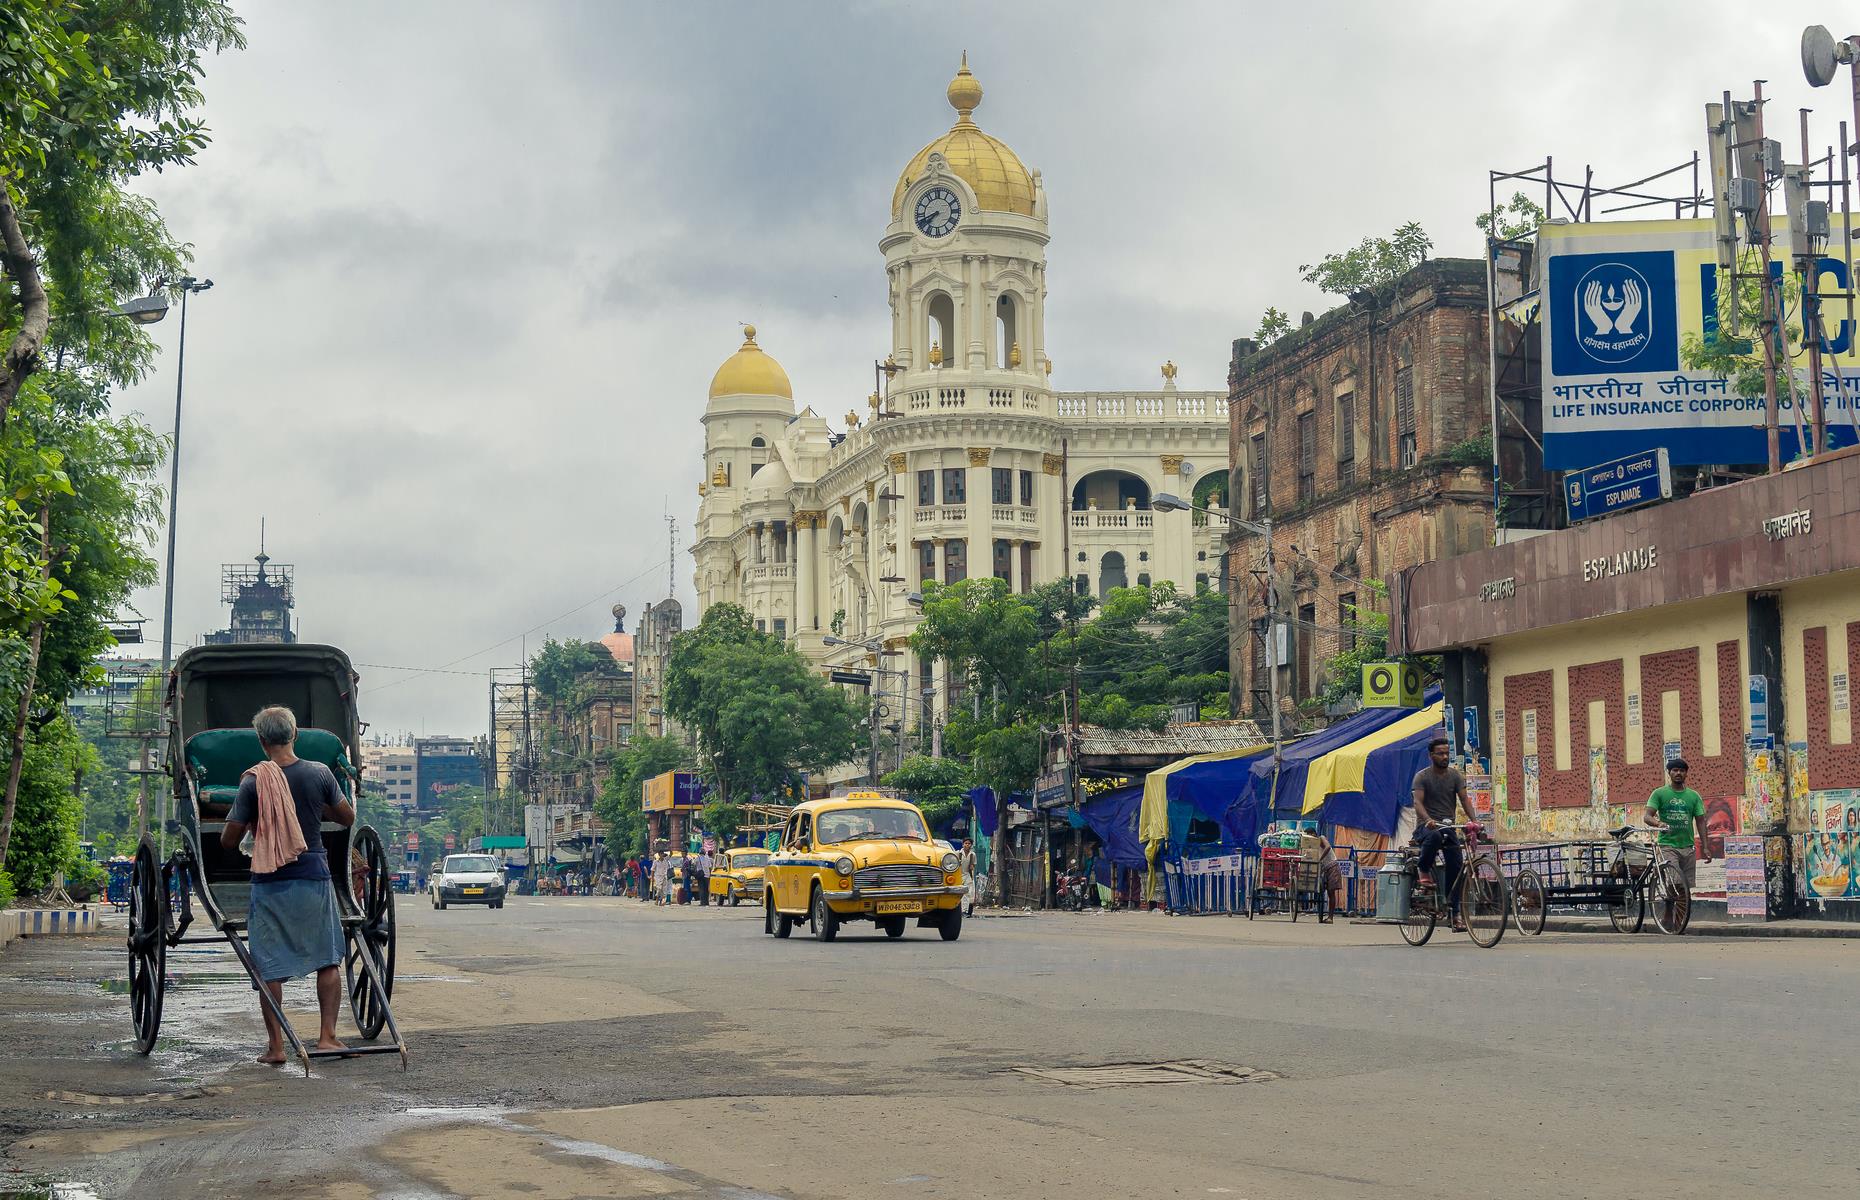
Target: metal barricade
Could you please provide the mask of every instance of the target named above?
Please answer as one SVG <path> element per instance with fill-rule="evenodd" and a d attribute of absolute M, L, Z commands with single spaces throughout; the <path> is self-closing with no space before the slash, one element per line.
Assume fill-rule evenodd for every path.
<path fill-rule="evenodd" d="M 1230 854 L 1163 862 L 1166 903 L 1170 911 L 1187 914 L 1241 914 L 1245 912 L 1253 881 L 1257 873 L 1257 857 L 1240 854 Z"/>

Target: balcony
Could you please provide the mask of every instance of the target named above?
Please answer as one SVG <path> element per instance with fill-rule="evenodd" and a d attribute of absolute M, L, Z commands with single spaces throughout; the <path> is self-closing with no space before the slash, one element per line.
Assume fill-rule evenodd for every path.
<path fill-rule="evenodd" d="M 745 585 L 787 581 L 793 579 L 793 565 L 786 563 L 751 564 L 743 569 L 743 581 Z"/>
<path fill-rule="evenodd" d="M 1089 393 L 1068 393 L 1055 396 L 1056 415 L 1061 419 L 1098 421 L 1109 420 L 1182 422 L 1227 424 L 1228 400 L 1222 393 L 1140 392 L 1103 394 Z"/>
<path fill-rule="evenodd" d="M 1153 511 L 1141 510 L 1122 510 L 1118 511 L 1075 511 L 1070 514 L 1070 525 L 1075 530 L 1109 529 L 1122 530 L 1151 530 L 1154 525 L 1155 515 Z"/>

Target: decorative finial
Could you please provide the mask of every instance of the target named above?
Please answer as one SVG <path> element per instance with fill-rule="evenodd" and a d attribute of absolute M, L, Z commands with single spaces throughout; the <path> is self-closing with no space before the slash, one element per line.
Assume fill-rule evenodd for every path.
<path fill-rule="evenodd" d="M 869 398 L 868 403 L 870 408 L 876 413 L 881 406 L 881 398 L 878 392 L 874 391 Z"/>
<path fill-rule="evenodd" d="M 934 341 L 928 356 L 931 366 L 940 366 L 943 361 L 943 352 L 940 346 L 940 341 Z"/>
<path fill-rule="evenodd" d="M 720 488 L 728 486 L 729 480 L 728 470 L 724 464 L 720 462 L 716 467 L 712 477 L 712 486 Z"/>
<path fill-rule="evenodd" d="M 1011 367 L 1019 367 L 1023 361 L 1020 347 L 1017 340 L 1011 344 L 1008 358 L 1008 362 Z"/>
<path fill-rule="evenodd" d="M 627 610 L 624 604 L 617 604 L 612 607 L 611 611 L 615 621 L 615 632 L 624 632 L 624 620 Z"/>
<path fill-rule="evenodd" d="M 983 89 L 971 72 L 967 63 L 965 49 L 959 70 L 947 89 L 947 98 L 958 113 L 958 125 L 972 124 L 971 113 L 982 103 Z"/>
<path fill-rule="evenodd" d="M 1161 368 L 1161 372 L 1165 381 L 1172 383 L 1176 378 L 1178 369 L 1171 359 L 1164 363 Z"/>
<path fill-rule="evenodd" d="M 846 417 L 849 427 L 857 427 L 860 422 L 860 418 L 856 410 L 849 410 Z"/>
<path fill-rule="evenodd" d="M 755 325 L 746 323 L 742 326 L 745 339 L 744 348 L 754 346 L 757 331 Z"/>

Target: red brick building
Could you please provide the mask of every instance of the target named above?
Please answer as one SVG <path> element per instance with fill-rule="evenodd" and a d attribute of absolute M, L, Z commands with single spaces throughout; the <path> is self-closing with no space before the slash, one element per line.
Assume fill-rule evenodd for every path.
<path fill-rule="evenodd" d="M 1485 267 L 1479 260 L 1441 259 L 1417 266 L 1381 296 L 1363 295 L 1261 349 L 1250 339 L 1236 340 L 1229 378 L 1231 504 L 1236 516 L 1271 523 L 1284 633 L 1273 639 L 1282 653 L 1280 691 L 1286 706 L 1307 700 L 1323 689 L 1323 661 L 1355 644 L 1356 606 L 1376 606 L 1369 583 L 1409 566 L 1484 548 L 1493 539 Z M 1264 538 L 1236 528 L 1229 548 L 1233 612 L 1230 662 L 1237 715 L 1268 716 Z"/>
<path fill-rule="evenodd" d="M 1676 752 L 1692 766 L 1688 783 L 1705 797 L 1713 831 L 1808 835 L 1815 827 L 1816 797 L 1860 786 L 1860 755 L 1850 691 L 1860 672 L 1860 449 L 1849 448 L 1789 471 L 1702 491 L 1688 498 L 1409 570 L 1396 580 L 1391 653 L 1443 653 L 1449 704 L 1472 713 L 1480 750 L 1493 764 L 1501 841 L 1600 836 L 1611 823 L 1636 818 L 1649 793 L 1664 781 L 1663 761 Z M 1773 739 L 1776 765 L 1757 771 L 1746 740 L 1752 733 Z"/>

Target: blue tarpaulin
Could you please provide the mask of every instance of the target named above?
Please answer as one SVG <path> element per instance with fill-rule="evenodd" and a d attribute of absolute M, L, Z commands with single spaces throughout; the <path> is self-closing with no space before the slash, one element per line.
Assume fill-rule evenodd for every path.
<path fill-rule="evenodd" d="M 1371 752 L 1366 763 L 1363 792 L 1331 792 L 1321 810 L 1321 816 L 1328 822 L 1389 836 L 1396 832 L 1402 807 L 1411 803 L 1411 786 L 1414 775 L 1428 765 L 1427 743 L 1441 734 L 1437 727 L 1413 735 Z"/>
<path fill-rule="evenodd" d="M 1262 754 L 1197 763 L 1172 773 L 1165 782 L 1169 804 L 1170 845 L 1179 847 L 1187 844 L 1188 821 L 1195 817 L 1220 824 L 1224 840 L 1237 841 L 1242 828 L 1235 823 L 1238 804 L 1254 769 L 1261 759 L 1271 759 L 1269 750 Z"/>
<path fill-rule="evenodd" d="M 1089 799 L 1078 809 L 1085 822 L 1103 843 L 1105 858 L 1118 867 L 1137 869 L 1147 865 L 1141 843 L 1137 835 L 1137 819 L 1142 797 L 1142 785 L 1134 785 L 1107 792 Z"/>
<path fill-rule="evenodd" d="M 983 838 L 993 838 L 998 822 L 998 814 L 995 794 L 990 787 L 977 787 L 969 790 L 967 797 L 975 809 L 975 827 Z"/>
<path fill-rule="evenodd" d="M 1249 778 L 1231 817 L 1231 835 L 1240 845 L 1251 846 L 1277 816 L 1296 818 L 1302 813 L 1307 771 L 1312 761 L 1397 721 L 1413 716 L 1413 708 L 1390 707 L 1365 709 L 1284 749 L 1275 775 L 1275 765 L 1270 752 L 1252 761 Z M 1429 705 L 1441 699 L 1438 687 L 1429 689 L 1425 702 Z M 1327 819 L 1340 824 L 1356 825 L 1327 812 Z M 1379 794 L 1370 789 L 1384 785 L 1371 783 L 1366 775 L 1366 790 L 1372 795 Z M 1405 781 L 1398 785 L 1400 794 L 1406 795 Z"/>

